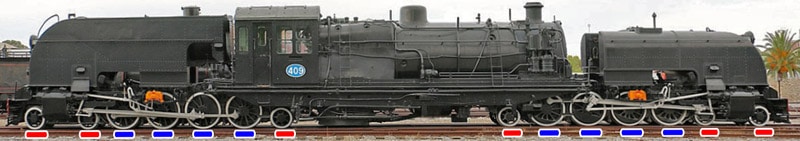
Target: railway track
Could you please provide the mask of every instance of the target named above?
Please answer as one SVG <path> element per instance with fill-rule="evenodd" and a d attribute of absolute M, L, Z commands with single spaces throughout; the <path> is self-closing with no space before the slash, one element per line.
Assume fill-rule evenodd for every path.
<path fill-rule="evenodd" d="M 441 124 L 425 124 L 423 125 L 382 125 L 367 127 L 334 127 L 300 126 L 295 128 L 298 138 L 303 138 L 311 136 L 319 137 L 324 136 L 430 136 L 453 137 L 497 136 L 501 136 L 501 131 L 505 128 L 514 128 L 523 130 L 524 137 L 536 137 L 538 128 L 558 128 L 561 132 L 562 137 L 571 137 L 578 138 L 580 128 L 602 128 L 604 137 L 608 138 L 619 137 L 619 130 L 622 128 L 632 128 L 625 126 L 595 126 L 591 127 L 571 126 L 558 126 L 546 127 L 523 125 L 525 126 L 507 127 L 503 127 L 486 124 L 473 124 L 463 125 Z M 699 130 L 702 128 L 720 128 L 720 137 L 743 137 L 752 138 L 754 126 L 748 126 L 718 125 L 720 126 L 671 126 L 668 128 L 682 128 L 686 131 L 684 138 L 699 138 Z M 774 138 L 800 138 L 800 125 L 775 124 L 766 127 L 774 128 L 775 132 Z M 68 128 L 64 129 L 48 129 L 51 137 L 77 136 L 80 129 L 74 128 Z M 0 136 L 5 137 L 22 137 L 25 129 L 18 127 L 5 127 L 0 129 Z M 662 126 L 638 126 L 634 128 L 642 128 L 644 131 L 644 137 L 660 138 Z M 214 128 L 214 133 L 216 137 L 231 137 L 236 128 Z M 174 128 L 175 137 L 191 138 L 193 128 Z M 257 134 L 268 138 L 272 138 L 275 128 L 265 127 L 254 128 Z M 136 133 L 137 137 L 148 137 L 153 129 L 133 129 Z M 106 138 L 113 134 L 114 129 L 99 129 Z"/>
<path fill-rule="evenodd" d="M 790 102 L 789 105 L 790 119 L 796 119 L 800 118 L 800 102 Z M 470 109 L 470 117 L 487 117 L 489 112 L 484 108 L 474 108 Z M 394 112 L 397 112 L 399 114 L 411 114 L 411 112 L 407 110 L 403 109 L 399 109 Z"/>
<path fill-rule="evenodd" d="M 477 136 L 500 136 L 500 132 L 505 128 L 513 128 L 522 129 L 525 137 L 536 137 L 538 128 L 557 128 L 561 130 L 562 136 L 575 137 L 579 137 L 579 130 L 582 128 L 599 128 L 603 129 L 603 137 L 619 137 L 619 130 L 622 128 L 632 128 L 625 126 L 611 126 L 611 125 L 587 127 L 577 126 L 557 126 L 547 127 L 524 125 L 513 127 L 502 127 L 490 124 L 425 124 L 399 125 L 387 124 L 385 125 L 373 125 L 370 127 L 330 127 L 308 126 L 298 126 L 294 128 L 297 132 L 298 137 L 315 136 L 441 136 L 454 137 Z M 720 137 L 753 137 L 753 132 L 754 126 L 740 126 L 726 125 L 700 126 L 689 125 L 685 126 L 671 126 L 668 128 L 683 128 L 686 132 L 685 138 L 696 138 L 700 137 L 698 133 L 701 128 L 719 128 L 721 132 Z M 777 124 L 767 126 L 775 129 L 775 138 L 800 138 L 800 124 Z M 22 126 L 12 126 L 10 127 L 0 127 L 0 137 L 23 137 L 25 130 Z M 73 127 L 64 128 L 48 129 L 51 136 L 56 137 L 63 136 L 67 137 L 74 136 L 76 137 L 81 128 Z M 661 137 L 660 131 L 664 126 L 637 126 L 634 128 L 641 128 L 645 130 L 645 137 Z M 233 132 L 237 128 L 227 127 L 213 129 L 216 137 L 232 137 Z M 186 137 L 190 138 L 194 129 L 188 127 L 174 128 L 176 137 Z M 272 138 L 275 128 L 267 126 L 262 126 L 254 129 L 260 135 Z M 800 118 L 800 102 L 793 102 L 789 104 L 792 119 Z M 484 117 L 488 116 L 488 111 L 480 108 L 472 108 L 470 117 Z M 141 129 L 134 129 L 137 135 L 144 137 L 148 137 L 153 129 L 145 127 Z M 113 134 L 114 129 L 106 128 L 108 129 L 99 129 L 103 135 L 108 136 Z M 398 113 L 411 112 L 409 111 L 397 110 Z M 5 118 L 4 113 L 0 118 Z"/>

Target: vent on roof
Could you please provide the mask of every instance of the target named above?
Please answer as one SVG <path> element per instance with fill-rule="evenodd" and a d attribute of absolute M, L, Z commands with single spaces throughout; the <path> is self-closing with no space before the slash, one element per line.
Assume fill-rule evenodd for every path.
<path fill-rule="evenodd" d="M 401 24 L 409 26 L 420 26 L 425 25 L 428 23 L 427 18 L 427 14 L 426 9 L 424 6 L 416 5 L 408 5 L 410 6 L 405 6 L 401 8 L 401 18 L 400 20 Z"/>
<path fill-rule="evenodd" d="M 196 6 L 184 6 L 186 7 L 181 7 L 181 8 L 183 11 L 183 16 L 199 16 L 200 14 L 200 7 Z"/>

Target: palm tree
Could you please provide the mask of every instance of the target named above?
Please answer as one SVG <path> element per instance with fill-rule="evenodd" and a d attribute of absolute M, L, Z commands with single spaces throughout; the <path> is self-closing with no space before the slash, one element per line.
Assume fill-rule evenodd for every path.
<path fill-rule="evenodd" d="M 800 63 L 800 49 L 798 49 L 799 40 L 794 40 L 795 33 L 792 33 L 788 30 L 778 30 L 771 33 L 768 32 L 763 40 L 767 43 L 762 47 L 765 49 L 761 54 L 764 59 L 765 66 L 768 71 L 768 75 L 776 77 L 778 82 L 778 93 L 780 96 L 780 87 L 782 79 L 788 77 L 797 77 L 800 73 L 800 66 L 797 64 Z"/>

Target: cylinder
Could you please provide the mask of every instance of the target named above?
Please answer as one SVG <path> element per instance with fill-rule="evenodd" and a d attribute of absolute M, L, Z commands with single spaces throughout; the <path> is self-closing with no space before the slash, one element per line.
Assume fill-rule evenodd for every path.
<path fill-rule="evenodd" d="M 543 5 L 539 2 L 529 2 L 525 4 L 524 7 L 526 10 L 526 21 L 530 23 L 543 23 L 542 16 L 542 11 Z"/>
<path fill-rule="evenodd" d="M 424 6 L 416 5 L 408 5 L 410 6 L 405 6 L 401 8 L 401 12 L 400 14 L 401 18 L 400 21 L 402 25 L 413 26 L 419 26 L 424 25 L 428 23 L 427 16 L 427 12 L 425 7 Z"/>
<path fill-rule="evenodd" d="M 199 16 L 200 14 L 200 7 L 196 6 L 184 6 L 186 7 L 181 7 L 181 8 L 183 11 L 183 16 Z"/>

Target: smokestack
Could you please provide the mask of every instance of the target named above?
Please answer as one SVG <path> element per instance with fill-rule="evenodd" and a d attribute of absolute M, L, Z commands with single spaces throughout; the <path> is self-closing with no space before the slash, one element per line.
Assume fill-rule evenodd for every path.
<path fill-rule="evenodd" d="M 543 5 L 539 2 L 529 2 L 525 4 L 524 7 L 526 10 L 526 21 L 530 23 L 543 23 L 542 18 L 542 12 Z"/>
<path fill-rule="evenodd" d="M 200 7 L 196 6 L 184 6 L 186 7 L 181 7 L 181 8 L 183 11 L 183 16 L 199 16 L 200 14 Z"/>

